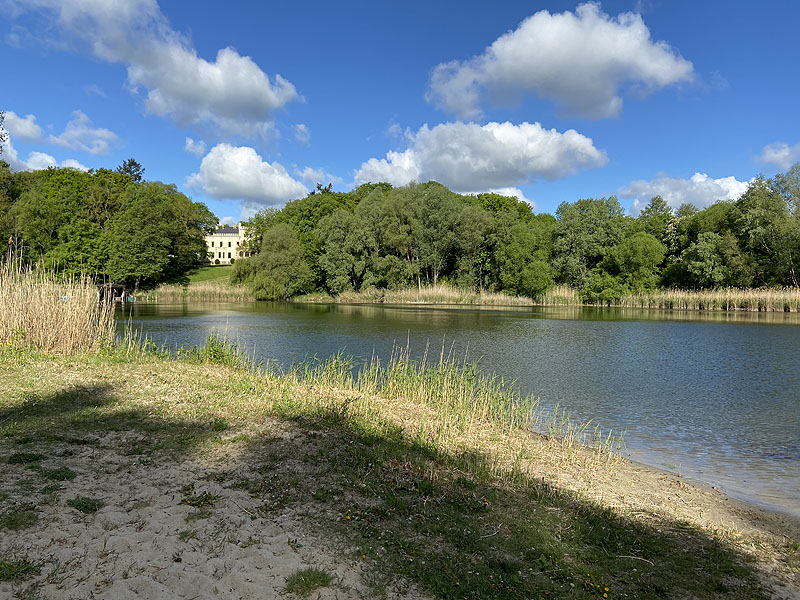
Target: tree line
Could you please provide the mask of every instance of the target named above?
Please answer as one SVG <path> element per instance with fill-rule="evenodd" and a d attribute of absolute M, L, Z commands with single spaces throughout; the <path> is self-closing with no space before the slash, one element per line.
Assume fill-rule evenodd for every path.
<path fill-rule="evenodd" d="M 583 301 L 608 302 L 627 294 L 667 287 L 690 289 L 798 286 L 800 272 L 800 163 L 773 178 L 755 177 L 741 197 L 733 201 L 719 201 L 701 210 L 687 203 L 674 210 L 659 196 L 653 197 L 637 217 L 627 216 L 616 197 L 583 199 L 560 204 L 555 215 L 535 214 L 526 202 L 496 194 L 460 195 L 435 182 L 394 187 L 386 183 L 365 184 L 345 194 L 320 185 L 307 196 L 287 203 L 282 209 L 265 209 L 247 221 L 248 250 L 256 255 L 236 262 L 232 281 L 249 285 L 259 299 L 280 299 L 315 290 L 335 294 L 372 288 L 396 289 L 442 283 L 477 290 L 499 291 L 536 298 L 555 284 L 567 284 L 579 290 Z"/>
<path fill-rule="evenodd" d="M 49 168 L 45 170 L 11 172 L 8 163 L 0 160 L 0 249 L 5 257 L 10 251 L 15 259 L 66 274 L 84 273 L 98 279 L 139 287 L 151 286 L 181 275 L 206 257 L 205 235 L 216 227 L 218 220 L 204 204 L 191 201 L 173 185 L 142 180 L 144 169 L 133 159 L 127 159 L 117 170 L 102 169 L 86 172 L 70 168 Z"/>

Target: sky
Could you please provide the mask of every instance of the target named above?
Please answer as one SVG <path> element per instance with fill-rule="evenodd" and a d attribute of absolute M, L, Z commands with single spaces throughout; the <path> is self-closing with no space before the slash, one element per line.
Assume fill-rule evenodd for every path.
<path fill-rule="evenodd" d="M 800 47 L 795 40 L 800 4 L 793 0 L 760 2 L 645 0 L 596 3 L 443 0 L 382 3 L 362 1 L 274 3 L 146 0 L 0 0 L 0 104 L 9 138 L 1 157 L 17 170 L 64 166 L 83 169 L 114 168 L 131 156 L 145 167 L 145 179 L 171 183 L 229 224 L 304 195 L 318 183 L 346 192 L 365 182 L 388 181 L 395 185 L 435 180 L 462 194 L 495 191 L 524 198 L 539 212 L 555 213 L 559 203 L 615 195 L 634 216 L 657 193 L 675 208 L 685 201 L 703 207 L 720 199 L 736 199 L 754 176 L 784 172 L 800 159 Z"/>

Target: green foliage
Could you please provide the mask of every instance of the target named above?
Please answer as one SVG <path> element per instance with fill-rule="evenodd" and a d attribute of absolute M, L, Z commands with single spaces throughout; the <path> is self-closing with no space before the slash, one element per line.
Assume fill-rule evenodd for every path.
<path fill-rule="evenodd" d="M 142 181 L 143 175 L 145 170 L 142 165 L 132 158 L 127 158 L 116 170 L 116 172 L 123 175 L 127 175 L 133 182 L 138 183 Z"/>
<path fill-rule="evenodd" d="M 249 285 L 255 297 L 260 300 L 282 300 L 309 290 L 313 281 L 313 275 L 303 256 L 303 249 L 297 235 L 289 225 L 280 223 L 267 230 L 263 236 L 261 252 L 253 257 L 236 261 L 231 283 L 245 283 Z"/>
<path fill-rule="evenodd" d="M 326 572 L 316 568 L 305 568 L 297 571 L 288 577 L 286 581 L 286 591 L 304 598 L 308 596 L 317 589 L 329 586 L 332 581 L 332 577 Z"/>
<path fill-rule="evenodd" d="M 559 279 L 575 287 L 582 288 L 588 280 L 593 269 L 603 260 L 610 249 L 622 240 L 625 227 L 625 217 L 617 198 L 612 196 L 608 198 L 579 200 L 573 204 L 563 203 L 558 207 L 553 250 L 553 266 L 559 274 Z"/>
<path fill-rule="evenodd" d="M 193 202 L 177 191 L 174 185 L 167 185 L 157 182 L 147 182 L 126 189 L 123 207 L 112 219 L 107 271 L 112 280 L 137 285 L 151 285 L 185 272 L 200 261 L 206 251 L 204 235 L 212 230 L 217 220 L 203 204 Z"/>
<path fill-rule="evenodd" d="M 104 502 L 101 500 L 88 497 L 77 497 L 67 501 L 67 505 L 83 513 L 88 514 L 96 512 L 104 506 Z"/>
<path fill-rule="evenodd" d="M 16 582 L 24 580 L 36 575 L 40 572 L 40 567 L 36 565 L 26 558 L 9 558 L 0 560 L 0 581 L 5 581 Z"/>

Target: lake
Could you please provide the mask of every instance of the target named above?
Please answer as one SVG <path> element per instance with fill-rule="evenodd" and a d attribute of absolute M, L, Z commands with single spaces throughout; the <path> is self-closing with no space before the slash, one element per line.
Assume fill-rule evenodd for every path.
<path fill-rule="evenodd" d="M 726 489 L 731 496 L 800 516 L 800 313 L 724 313 L 571 307 L 479 308 L 463 307 L 268 303 L 229 303 L 135 304 L 119 308 L 118 328 L 126 327 L 126 318 L 159 346 L 202 345 L 211 331 L 219 331 L 260 359 L 284 367 L 314 357 L 323 359 L 340 352 L 364 362 L 374 356 L 387 359 L 394 345 L 410 346 L 412 356 L 449 354 L 460 360 L 476 361 L 481 369 L 514 381 L 523 392 L 538 395 L 544 407 L 561 406 L 577 421 L 592 421 L 605 431 L 624 432 L 625 450 L 633 459 Z"/>

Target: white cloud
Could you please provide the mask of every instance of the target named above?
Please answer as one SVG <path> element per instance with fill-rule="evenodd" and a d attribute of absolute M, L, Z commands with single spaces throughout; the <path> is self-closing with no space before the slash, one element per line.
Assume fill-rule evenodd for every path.
<path fill-rule="evenodd" d="M 0 154 L 0 160 L 8 161 L 11 171 L 40 170 L 59 166 L 57 160 L 51 155 L 42 152 L 34 151 L 30 152 L 26 160 L 21 160 L 10 138 L 4 145 L 2 154 Z M 62 167 L 73 168 L 87 172 L 89 168 L 74 159 L 66 159 L 59 165 Z"/>
<path fill-rule="evenodd" d="M 36 141 L 40 139 L 42 133 L 41 129 L 36 123 L 36 117 L 32 114 L 27 114 L 24 118 L 11 111 L 5 111 L 4 127 L 10 135 L 29 141 Z"/>
<path fill-rule="evenodd" d="M 311 134 L 308 128 L 305 124 L 296 124 L 294 127 L 295 139 L 302 144 L 308 144 L 311 138 Z"/>
<path fill-rule="evenodd" d="M 337 184 L 338 185 L 344 183 L 342 178 L 339 177 L 328 172 L 321 168 L 316 169 L 309 167 L 305 167 L 303 170 L 295 169 L 294 173 L 311 186 L 315 186 L 318 182 L 325 186 L 329 183 Z"/>
<path fill-rule="evenodd" d="M 93 55 L 107 61 L 126 65 L 131 89 L 144 90 L 146 111 L 161 116 L 171 116 L 179 125 L 212 122 L 226 132 L 246 135 L 260 134 L 268 131 L 274 110 L 299 97 L 294 85 L 279 75 L 269 78 L 250 57 L 242 56 L 232 47 L 220 49 L 212 62 L 201 58 L 188 39 L 172 29 L 155 0 L 5 0 L 6 8 L 12 18 L 24 12 L 31 12 L 41 17 L 42 36 L 51 35 L 54 22 L 66 39 L 86 46 Z"/>
<path fill-rule="evenodd" d="M 221 225 L 230 226 L 234 226 L 238 223 L 237 222 L 232 216 L 226 216 L 221 219 L 220 222 Z"/>
<path fill-rule="evenodd" d="M 268 206 L 281 204 L 289 200 L 304 196 L 309 192 L 304 185 L 291 177 L 283 166 L 276 162 L 271 163 L 264 161 L 252 147 L 237 147 L 222 143 L 214 146 L 202 160 L 199 172 L 191 175 L 187 178 L 187 185 L 196 189 L 201 189 L 214 198 L 241 200 L 250 205 Z"/>
<path fill-rule="evenodd" d="M 591 139 L 572 130 L 561 133 L 553 129 L 547 131 L 538 123 L 524 123 L 519 124 L 491 122 L 482 126 L 472 123 L 456 122 L 436 125 L 432 130 L 425 124 L 414 134 L 409 134 L 409 148 L 401 152 L 391 151 L 382 159 L 372 158 L 362 164 L 355 176 L 356 184 L 384 181 L 397 185 L 435 180 L 456 191 L 471 192 L 513 187 L 540 179 L 559 179 L 583 169 L 603 166 L 608 161 L 605 152 L 596 148 Z"/>
<path fill-rule="evenodd" d="M 577 11 L 552 14 L 545 9 L 524 20 L 517 29 L 500 36 L 482 54 L 465 61 L 456 60 L 437 65 L 433 70 L 425 98 L 440 108 L 464 118 L 479 118 L 484 95 L 494 102 L 506 103 L 519 99 L 525 92 L 533 92 L 564 107 L 567 112 L 597 118 L 619 115 L 622 107 L 622 91 L 626 88 L 643 94 L 672 84 L 693 80 L 693 66 L 665 42 L 651 40 L 649 30 L 638 13 L 623 13 L 614 18 L 602 12 L 599 4 L 591 2 L 577 6 Z"/>
<path fill-rule="evenodd" d="M 190 137 L 185 137 L 185 151 L 189 153 L 199 157 L 204 155 L 206 151 L 206 145 L 204 141 L 200 140 L 195 141 Z"/>
<path fill-rule="evenodd" d="M 758 158 L 760 162 L 773 165 L 782 171 L 788 171 L 796 162 L 800 161 L 800 143 L 791 146 L 784 142 L 775 142 L 764 147 L 761 154 Z"/>
<path fill-rule="evenodd" d="M 90 118 L 80 110 L 74 110 L 73 119 L 68 122 L 63 133 L 58 136 L 49 135 L 48 141 L 63 147 L 85 151 L 94 155 L 105 154 L 109 153 L 109 146 L 117 142 L 119 137 L 113 132 L 104 128 L 94 128 Z"/>
<path fill-rule="evenodd" d="M 535 207 L 535 204 L 532 200 L 528 199 L 520 189 L 515 187 L 507 187 L 505 188 L 499 188 L 487 190 L 486 191 L 491 193 L 495 193 L 503 196 L 512 197 L 516 197 L 518 200 L 523 201 L 529 204 L 533 207 Z"/>
<path fill-rule="evenodd" d="M 72 168 L 83 171 L 87 171 L 90 169 L 78 161 L 74 159 L 68 159 L 61 162 L 62 167 Z"/>
<path fill-rule="evenodd" d="M 702 209 L 720 200 L 737 200 L 747 189 L 749 182 L 745 181 L 739 181 L 733 176 L 715 179 L 710 178 L 707 174 L 697 172 L 690 179 L 676 178 L 661 176 L 649 181 L 643 180 L 637 180 L 619 189 L 617 193 L 623 198 L 634 199 L 630 212 L 635 215 L 648 204 L 653 196 L 660 195 L 672 208 L 677 208 L 684 203 L 690 203 Z"/>

